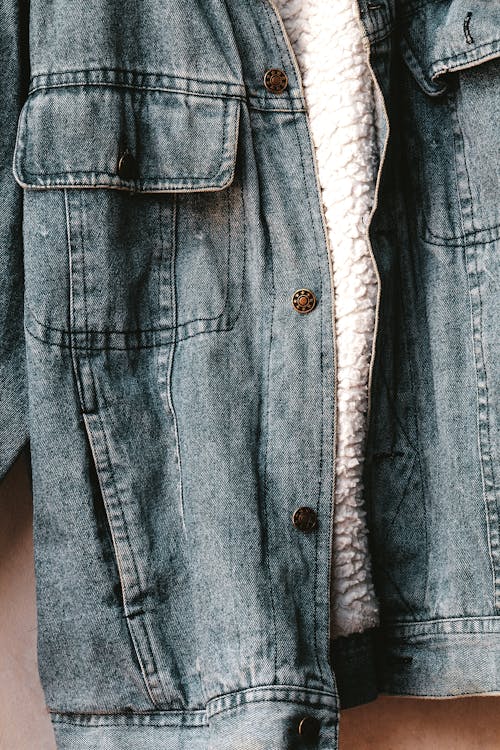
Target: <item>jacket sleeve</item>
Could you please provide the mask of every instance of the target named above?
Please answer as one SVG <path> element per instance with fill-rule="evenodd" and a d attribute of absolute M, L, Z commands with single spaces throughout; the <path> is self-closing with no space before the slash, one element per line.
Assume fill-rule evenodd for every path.
<path fill-rule="evenodd" d="M 13 176 L 12 164 L 18 117 L 26 95 L 29 72 L 28 32 L 29 18 L 29 0 L 0 0 L 0 481 L 28 441 L 26 366 L 23 320 L 23 300 L 24 294 L 23 271 L 22 221 L 23 194 Z"/>

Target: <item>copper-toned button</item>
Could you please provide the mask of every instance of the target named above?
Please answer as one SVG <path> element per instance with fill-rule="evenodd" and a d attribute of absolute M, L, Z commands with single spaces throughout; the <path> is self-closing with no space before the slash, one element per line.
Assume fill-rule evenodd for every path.
<path fill-rule="evenodd" d="M 126 150 L 121 156 L 118 163 L 118 173 L 120 177 L 126 180 L 130 180 L 135 179 L 138 175 L 138 169 L 136 160 L 134 156 L 130 151 Z"/>
<path fill-rule="evenodd" d="M 292 303 L 295 309 L 300 313 L 309 313 L 315 308 L 316 304 L 316 298 L 314 294 L 311 290 L 307 289 L 298 289 L 294 294 L 292 299 Z"/>
<path fill-rule="evenodd" d="M 272 69 L 266 70 L 264 77 L 264 84 L 266 89 L 272 93 L 277 94 L 281 94 L 286 88 L 288 84 L 288 79 L 286 74 L 282 69 Z"/>
<path fill-rule="evenodd" d="M 308 739 L 315 739 L 319 736 L 320 724 L 319 720 L 312 716 L 304 716 L 300 721 L 298 725 L 298 734 Z"/>
<path fill-rule="evenodd" d="M 317 515 L 313 508 L 302 506 L 295 510 L 292 519 L 294 526 L 301 531 L 310 531 L 317 527 Z"/>

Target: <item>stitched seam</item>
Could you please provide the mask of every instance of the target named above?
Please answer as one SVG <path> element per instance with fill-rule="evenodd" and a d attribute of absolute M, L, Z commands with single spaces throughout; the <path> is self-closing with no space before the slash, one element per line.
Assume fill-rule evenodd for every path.
<path fill-rule="evenodd" d="M 453 617 L 429 619 L 417 619 L 413 622 L 406 622 L 398 620 L 387 620 L 384 629 L 414 629 L 414 626 L 427 625 L 438 625 L 442 623 L 460 623 L 458 624 L 468 623 L 473 624 L 485 622 L 498 622 L 500 627 L 500 617 L 495 615 L 478 615 L 476 616 Z M 430 635 L 456 635 L 465 634 L 476 635 L 484 633 L 498 633 L 499 629 L 478 630 L 440 631 L 431 630 Z"/>
<path fill-rule="evenodd" d="M 269 527 L 268 500 L 269 491 L 268 485 L 270 415 L 271 406 L 270 385 L 271 358 L 273 349 L 276 299 L 275 270 L 271 240 L 269 242 L 270 247 L 269 258 L 271 270 L 271 282 L 272 288 L 271 293 L 270 330 L 269 343 L 267 355 L 266 383 L 267 399 L 265 447 L 263 476 L 265 480 L 262 505 L 264 513 L 265 537 L 265 553 L 268 583 L 273 625 L 273 645 L 274 649 L 273 660 L 274 671 L 273 676 L 273 682 L 276 682 L 278 668 L 277 645 L 277 625 L 276 610 L 274 602 L 273 583 L 269 552 Z M 262 178 L 259 168 L 259 161 L 256 157 L 253 139 L 252 143 L 259 179 L 259 185 Z M 259 206 L 261 206 L 261 194 L 259 190 Z"/>
<path fill-rule="evenodd" d="M 391 572 L 385 565 L 382 561 L 378 561 L 375 557 L 375 564 L 379 570 L 383 572 L 385 576 L 389 581 L 393 588 L 397 593 L 400 602 L 406 607 L 408 611 L 415 620 L 416 614 L 409 602 L 408 602 L 397 584 L 394 579 Z"/>
<path fill-rule="evenodd" d="M 287 44 L 280 26 L 280 38 L 278 38 L 275 27 L 275 23 L 279 24 L 274 7 L 272 9 L 267 1 L 268 0 L 262 0 L 261 5 L 264 9 L 268 18 L 270 28 L 273 34 L 277 49 L 278 49 L 281 60 L 282 60 L 282 52 L 285 51 L 290 66 L 290 70 L 293 70 L 294 74 L 296 75 L 295 65 L 294 64 Z M 302 101 L 302 96 L 296 97 Z M 271 15 L 271 10 L 273 11 Z"/>
<path fill-rule="evenodd" d="M 391 520 L 388 524 L 384 536 L 384 542 L 388 540 L 389 535 L 401 509 L 406 499 L 409 485 L 412 478 L 413 469 L 416 461 L 416 454 L 413 454 L 411 460 L 408 471 L 404 488 L 401 492 L 401 496 L 394 512 Z"/>
<path fill-rule="evenodd" d="M 62 77 L 67 77 L 73 74 L 84 74 L 91 78 L 96 74 L 102 74 L 104 79 L 107 74 L 117 73 L 135 77 L 146 78 L 158 78 L 162 80 L 179 81 L 187 83 L 195 83 L 238 88 L 243 85 L 239 82 L 226 81 L 218 79 L 205 79 L 186 76 L 180 76 L 173 74 L 167 74 L 162 71 L 151 71 L 134 68 L 110 67 L 99 67 L 95 68 L 87 67 L 85 68 L 72 68 L 50 73 L 33 73 L 30 83 L 35 83 L 39 80 L 44 80 L 48 81 Z M 93 85 L 95 81 L 88 81 L 82 81 L 83 84 Z M 40 85 L 39 88 L 47 88 L 52 86 L 48 82 L 47 85 Z M 69 81 L 62 85 L 73 85 L 73 81 Z M 105 80 L 102 82 L 114 84 L 116 82 Z M 29 88 L 29 92 L 34 89 Z"/>
<path fill-rule="evenodd" d="M 81 253 L 81 270 L 83 293 L 84 314 L 85 322 L 85 350 L 89 351 L 88 342 L 88 324 L 87 303 L 86 280 L 85 270 L 86 266 L 85 261 L 85 243 L 83 239 L 84 233 L 84 212 L 82 196 L 80 194 L 80 230 L 79 234 Z M 97 411 L 96 416 L 99 422 L 104 439 L 104 445 L 108 466 L 110 476 L 113 482 L 115 496 L 118 501 L 117 506 L 119 509 L 126 537 L 126 541 L 130 547 L 130 542 L 123 509 L 119 500 L 119 493 L 109 452 L 108 444 L 102 418 Z M 138 568 L 134 557 L 130 548 L 130 555 L 133 566 L 138 589 L 140 589 Z M 120 573 L 120 581 L 124 595 L 124 601 L 125 613 L 127 616 L 128 605 L 126 601 L 125 594 L 126 588 L 123 575 Z M 113 533 L 113 544 L 117 558 L 121 560 L 121 556 L 118 544 Z M 147 681 L 145 670 L 139 651 L 136 644 L 137 655 L 146 680 Z M 95 383 L 92 365 L 89 359 L 88 364 L 94 387 L 95 389 Z M 113 528 L 111 513 L 107 517 L 111 528 Z M 154 703 L 153 696 L 150 690 L 151 686 L 148 685 L 150 696 Z M 129 627 L 134 643 L 135 640 L 132 634 L 132 628 Z M 107 497 L 102 487 L 103 498 Z M 122 571 L 122 565 L 120 564 L 120 571 Z"/>
<path fill-rule="evenodd" d="M 50 73 L 33 73 L 32 80 L 43 77 L 54 77 L 76 73 L 103 73 L 114 72 L 137 75 L 145 77 L 150 77 L 152 76 L 162 78 L 166 77 L 173 80 L 178 80 L 203 83 L 231 85 L 240 85 L 230 81 L 222 81 L 219 79 L 210 79 L 196 78 L 188 76 L 179 76 L 175 74 L 167 74 L 163 71 L 153 71 L 136 68 L 114 66 L 112 67 L 99 67 L 93 68 L 89 67 L 81 68 L 72 68 Z"/>
<path fill-rule="evenodd" d="M 100 87 L 123 89 L 131 89 L 134 91 L 144 91 L 148 92 L 180 94 L 196 97 L 211 99 L 218 101 L 222 100 L 220 99 L 245 101 L 246 95 L 241 94 L 220 92 L 214 93 L 202 92 L 189 89 L 155 86 L 143 86 L 133 83 L 123 83 L 112 81 L 68 81 L 56 84 L 39 85 L 29 90 L 28 95 L 30 97 L 40 91 L 48 91 L 54 89 L 79 87 L 83 88 Z M 292 100 L 298 98 L 290 96 Z"/>
<path fill-rule="evenodd" d="M 199 180 L 204 181 L 219 178 L 229 172 L 231 168 L 227 166 L 222 172 L 220 168 L 216 172 L 209 174 L 195 175 L 165 178 L 165 174 L 157 175 L 152 175 L 134 180 L 126 180 L 120 177 L 115 173 L 108 171 L 101 171 L 96 169 L 82 170 L 67 169 L 62 171 L 50 172 L 46 171 L 38 172 L 32 172 L 25 168 L 23 169 L 22 174 L 24 175 L 40 177 L 56 177 L 62 175 L 86 175 L 90 174 L 98 176 L 106 176 L 120 181 L 120 184 L 143 185 L 147 185 L 150 181 L 155 180 L 159 184 L 168 184 L 172 182 L 179 182 L 186 181 L 187 186 L 191 184 L 188 180 Z M 67 187 L 78 186 L 73 183 L 66 185 Z M 110 182 L 109 187 L 111 187 L 116 183 Z"/>
<path fill-rule="evenodd" d="M 183 491 L 183 481 L 181 465 L 178 425 L 176 413 L 173 402 L 172 383 L 172 376 L 174 359 L 175 355 L 177 323 L 177 294 L 175 278 L 177 247 L 178 247 L 176 234 L 177 224 L 177 201 L 174 201 L 173 214 L 170 233 L 171 237 L 171 252 L 169 276 L 170 300 L 170 305 L 173 315 L 174 339 L 169 345 L 170 350 L 166 378 L 166 392 L 168 404 L 172 419 L 174 429 L 175 445 L 175 449 L 178 463 L 179 473 L 180 514 L 185 535 L 186 531 L 184 512 Z"/>
<path fill-rule="evenodd" d="M 74 380 L 75 380 L 80 400 L 84 403 L 84 397 L 82 391 L 82 387 L 78 372 L 78 362 L 72 344 L 72 329 L 75 315 L 74 300 L 73 261 L 72 234 L 72 217 L 69 198 L 67 191 L 65 189 L 64 194 L 64 201 L 66 224 L 66 234 L 67 256 L 69 283 L 68 316 L 69 344 L 67 347 L 70 351 Z M 24 327 L 26 331 L 28 330 L 25 322 Z"/>
<path fill-rule="evenodd" d="M 54 718 L 52 715 L 51 720 L 53 723 L 66 724 L 73 726 L 77 726 L 81 728 L 93 728 L 97 726 L 101 728 L 112 727 L 118 727 L 127 728 L 134 727 L 147 729 L 149 727 L 161 728 L 165 727 L 186 728 L 195 728 L 207 726 L 208 728 L 208 723 L 198 724 L 163 723 L 155 723 L 149 722 L 143 725 L 139 724 L 113 723 L 106 722 L 105 724 L 83 724 L 75 720 Z"/>
<path fill-rule="evenodd" d="M 90 329 L 89 333 L 94 334 L 112 335 L 145 334 L 149 333 L 153 334 L 175 329 L 175 325 L 162 327 L 134 329 Z M 64 334 L 69 334 L 68 330 L 63 329 L 51 326 L 38 319 L 30 308 L 30 312 L 34 320 L 45 329 Z M 213 318 L 194 318 L 178 324 L 178 327 L 185 326 L 195 322 L 201 322 L 220 318 L 222 314 Z M 72 333 L 80 336 L 86 334 L 86 329 L 72 329 Z"/>
<path fill-rule="evenodd" d="M 298 107 L 288 108 L 286 107 L 264 106 L 265 99 L 263 102 L 259 97 L 249 97 L 248 107 L 250 110 L 262 112 L 282 113 L 287 114 L 294 112 L 305 113 L 306 109 L 303 107 Z M 258 103 L 256 104 L 252 103 L 253 101 L 258 102 L 262 102 L 260 107 Z"/>
<path fill-rule="evenodd" d="M 491 41 L 474 47 L 474 50 L 466 50 L 447 57 L 437 59 L 432 63 L 431 70 L 440 63 L 448 63 L 463 57 L 466 61 L 479 62 L 489 56 L 488 53 L 477 58 L 469 59 L 472 57 L 471 53 L 487 47 L 490 48 L 499 44 L 500 44 L 500 39 L 496 39 Z M 452 72 L 454 71 L 447 68 L 440 70 L 438 70 L 432 73 L 432 79 L 447 72 Z M 495 52 L 500 50 L 492 50 Z"/>
<path fill-rule="evenodd" d="M 25 327 L 26 332 L 33 338 L 46 344 L 51 346 L 63 348 L 71 348 L 83 351 L 129 351 L 154 348 L 158 346 L 170 343 L 173 339 L 167 341 L 163 341 L 159 344 L 155 343 L 135 346 L 110 346 L 106 345 L 94 346 L 83 346 L 76 344 L 71 345 L 52 341 L 37 334 L 27 327 Z M 236 317 L 231 324 L 225 327 L 212 327 L 205 330 L 200 330 L 190 334 L 176 338 L 177 341 L 183 341 L 198 336 L 214 333 L 228 331 L 233 329 L 237 319 Z M 69 337 L 69 332 L 63 331 L 61 332 Z M 46 326 L 36 321 L 42 328 Z M 241 302 L 238 316 L 242 306 Z"/>
<path fill-rule="evenodd" d="M 170 213 L 167 215 L 167 207 L 165 202 L 159 200 L 157 204 L 158 214 L 158 229 L 159 253 L 153 250 L 153 260 L 157 262 L 156 285 L 156 309 L 161 311 L 162 287 L 162 278 L 165 259 L 165 248 L 163 228 L 163 222 L 170 222 L 173 211 L 173 206 L 175 202 L 175 196 L 172 196 L 172 200 L 169 203 Z M 153 328 L 153 313 L 150 305 L 150 328 Z M 155 332 L 153 334 L 153 344 L 157 344 Z M 156 374 L 159 376 L 159 369 Z M 159 368 L 158 361 L 156 366 Z"/>
<path fill-rule="evenodd" d="M 329 706 L 337 702 L 338 696 L 334 693 L 326 691 L 313 689 L 303 685 L 280 683 L 254 685 L 234 691 L 219 694 L 210 699 L 204 708 L 196 709 L 153 710 L 101 711 L 96 710 L 88 711 L 82 711 L 66 710 L 54 707 L 48 707 L 48 712 L 55 715 L 53 720 L 58 720 L 63 718 L 87 720 L 92 718 L 133 719 L 137 718 L 160 717 L 170 718 L 174 715 L 183 718 L 190 716 L 201 719 L 208 714 L 220 713 L 228 709 L 250 706 L 255 702 L 273 702 L 277 701 L 317 707 Z M 269 698 L 251 698 L 254 694 L 261 695 L 268 694 Z M 211 705 L 216 706 L 222 704 L 223 708 L 211 710 Z M 149 723 L 133 725 L 140 727 L 146 727 L 152 725 Z M 194 724 L 189 726 L 204 726 L 205 722 L 201 724 Z M 177 723 L 172 726 L 178 726 L 183 724 Z M 124 722 L 119 726 L 126 726 Z M 107 726 L 106 723 L 99 726 Z"/>
<path fill-rule="evenodd" d="M 277 694 L 267 698 L 259 698 L 243 701 L 242 703 L 216 710 L 210 713 L 210 718 L 223 713 L 240 710 L 257 703 L 283 702 L 303 706 L 310 706 L 318 708 L 322 708 L 324 704 L 320 701 L 315 702 L 311 702 L 306 699 L 302 700 Z M 85 727 L 86 725 L 73 719 L 59 718 L 62 715 L 58 712 L 59 716 L 51 717 L 51 721 L 58 723 L 66 723 Z M 170 724 L 165 724 L 161 723 L 155 724 L 148 722 L 147 724 L 134 726 L 142 727 L 157 726 L 157 727 L 170 726 L 178 727 L 187 726 L 180 723 Z M 113 726 L 118 726 L 122 727 L 128 725 L 121 723 L 106 723 L 98 726 L 102 727 Z M 187 725 L 192 727 L 205 726 L 205 724 L 195 725 Z M 334 694 L 324 693 L 330 697 L 335 698 Z M 90 724 L 86 726 L 96 726 Z M 93 713 L 88 716 L 93 716 Z"/>
<path fill-rule="evenodd" d="M 142 596 L 144 596 L 140 581 L 140 577 L 136 559 L 133 550 L 130 539 L 128 526 L 119 492 L 114 469 L 109 450 L 109 441 L 101 414 L 97 410 L 95 417 L 99 423 L 102 434 L 108 473 L 113 485 L 115 498 L 114 511 L 118 511 L 118 518 L 124 534 L 125 542 L 132 565 L 135 580 L 134 584 Z M 133 622 L 141 627 L 145 636 L 148 660 L 147 668 L 143 658 L 143 651 L 134 634 L 134 627 L 130 620 L 126 617 L 128 626 L 131 634 L 149 695 L 154 705 L 159 706 L 154 696 L 160 688 L 165 700 L 165 695 L 153 654 L 148 628 L 139 616 Z M 128 602 L 126 593 L 128 589 L 124 581 L 124 577 L 120 576 L 123 593 L 123 603 L 126 616 L 128 616 Z M 115 554 L 122 561 L 120 547 L 113 534 Z M 113 514 L 110 507 L 110 513 L 109 518 L 110 528 L 113 528 Z M 107 496 L 103 488 L 103 498 Z M 155 678 L 151 684 L 151 677 Z"/>
<path fill-rule="evenodd" d="M 227 101 L 225 101 L 222 116 L 223 123 L 222 142 L 224 145 L 224 149 L 221 162 L 216 171 L 208 174 L 183 176 L 179 177 L 169 177 L 166 180 L 164 174 L 158 175 L 151 175 L 135 180 L 120 180 L 120 182 L 129 182 L 134 185 L 143 185 L 152 180 L 158 180 L 163 183 L 174 182 L 189 181 L 198 179 L 203 180 L 211 180 L 230 171 L 230 167 L 227 167 L 221 171 L 221 168 L 229 159 L 234 160 L 236 149 L 233 150 L 233 154 L 229 155 L 229 140 L 227 136 L 228 121 L 227 112 Z M 68 169 L 60 171 L 49 172 L 45 170 L 41 172 L 32 172 L 24 167 L 23 174 L 30 176 L 38 176 L 47 177 L 72 174 L 74 175 L 85 174 L 106 175 L 118 177 L 111 172 L 96 170 L 76 170 Z M 32 106 L 32 98 L 28 106 L 28 112 Z"/>
<path fill-rule="evenodd" d="M 142 333 L 146 334 L 151 333 L 151 334 L 160 333 L 163 331 L 174 330 L 175 326 L 170 326 L 150 328 L 132 329 L 89 329 L 89 334 L 118 335 L 140 334 Z M 203 318 L 202 317 L 189 319 L 178 324 L 178 328 L 187 326 L 193 323 L 206 321 L 217 320 L 223 315 L 224 309 L 218 316 Z M 51 326 L 39 320 L 31 309 L 30 311 L 33 318 L 38 324 L 48 330 L 64 334 L 69 334 L 68 330 Z M 86 334 L 85 329 L 73 329 L 73 333 L 80 336 Z"/>
<path fill-rule="evenodd" d="M 234 711 L 240 710 L 250 704 L 274 702 L 284 702 L 296 705 L 312 705 L 312 707 L 322 708 L 324 706 L 320 702 L 311 704 L 307 701 L 303 701 L 299 699 L 290 698 L 285 696 L 281 697 L 278 695 L 271 698 L 266 698 L 252 699 L 239 704 L 218 710 L 210 713 L 211 718 L 219 714 Z"/>
<path fill-rule="evenodd" d="M 436 244 L 440 246 L 448 244 L 453 241 L 460 245 L 463 243 L 464 238 L 468 238 L 473 239 L 482 233 L 492 231 L 500 228 L 500 223 L 478 229 L 473 229 L 469 231 L 464 230 L 463 234 L 459 235 L 443 235 L 435 234 L 431 229 L 426 218 L 426 229 L 429 237 L 436 240 L 441 240 L 445 242 L 429 243 L 432 244 Z M 427 242 L 429 241 L 425 235 L 420 238 Z"/>
<path fill-rule="evenodd" d="M 85 348 L 88 349 L 88 310 L 87 305 L 86 272 L 85 247 L 84 235 L 86 231 L 85 223 L 86 219 L 81 193 L 79 196 L 79 229 L 78 236 L 80 248 L 81 260 L 80 264 L 81 274 L 81 280 L 82 288 L 80 292 L 83 296 L 83 309 L 84 313 L 83 328 L 85 344 Z M 75 293 L 76 289 L 72 291 Z M 73 335 L 73 330 L 71 332 Z"/>
<path fill-rule="evenodd" d="M 318 484 L 318 497 L 316 501 L 316 510 L 319 514 L 322 493 L 323 471 L 324 410 L 324 374 L 323 361 L 324 357 L 323 346 L 323 287 L 321 265 L 321 259 L 319 253 L 319 245 L 309 191 L 305 170 L 302 148 L 298 131 L 297 118 L 294 114 L 294 133 L 297 143 L 300 156 L 304 188 L 307 199 L 309 216 L 315 238 L 316 254 L 318 266 L 319 296 L 321 302 L 319 306 L 320 322 L 320 333 L 319 344 L 320 350 L 321 398 L 321 427 Z M 314 648 L 318 669 L 322 680 L 324 680 L 319 654 L 317 636 L 317 598 L 315 594 L 314 598 Z M 317 589 L 318 579 L 319 535 L 315 535 L 314 593 Z M 321 200 L 316 189 L 317 201 Z M 307 131 L 309 135 L 309 129 L 306 122 Z M 323 247 L 325 238 L 323 234 Z M 331 261 L 327 256 L 328 263 Z"/>
<path fill-rule="evenodd" d="M 177 416 L 173 402 L 172 383 L 172 373 L 176 342 L 180 340 L 175 335 L 174 340 L 169 342 L 171 353 L 168 370 L 168 383 L 166 387 L 168 404 L 173 422 L 179 477 L 179 492 L 182 524 L 187 545 L 190 546 L 190 539 L 187 533 L 185 522 L 184 497 L 184 489 L 182 459 Z M 176 275 L 175 271 L 178 242 L 177 241 L 178 203 L 177 195 L 174 201 L 170 233 L 171 239 L 171 256 L 169 285 L 170 289 L 170 304 L 177 324 L 177 302 Z M 200 693 L 206 705 L 207 699 L 202 676 L 202 669 L 196 666 L 196 671 L 199 683 Z M 202 653 L 197 629 L 195 626 L 195 635 L 198 658 L 202 661 Z M 160 362 L 161 349 L 157 357 Z"/>

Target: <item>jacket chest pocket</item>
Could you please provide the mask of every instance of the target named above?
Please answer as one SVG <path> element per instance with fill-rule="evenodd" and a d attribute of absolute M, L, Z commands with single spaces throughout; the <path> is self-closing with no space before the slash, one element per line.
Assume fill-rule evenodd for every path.
<path fill-rule="evenodd" d="M 471 5 L 462 0 L 453 0 L 445 4 L 428 3 L 403 26 L 399 39 L 400 47 L 407 72 L 401 89 L 404 106 L 403 132 L 412 200 L 421 237 L 434 244 L 455 244 L 470 240 L 485 241 L 496 239 L 500 233 L 500 205 L 498 198 L 500 179 L 500 148 L 498 134 L 500 115 L 500 5 L 485 0 Z"/>
<path fill-rule="evenodd" d="M 88 84 L 56 86 L 31 90 L 20 115 L 14 159 L 14 177 L 25 190 L 23 232 L 25 248 L 26 303 L 28 323 L 49 342 L 85 348 L 124 348 L 152 346 L 210 331 L 229 330 L 236 322 L 241 302 L 245 250 L 243 188 L 237 164 L 240 100 L 236 97 L 133 86 Z"/>

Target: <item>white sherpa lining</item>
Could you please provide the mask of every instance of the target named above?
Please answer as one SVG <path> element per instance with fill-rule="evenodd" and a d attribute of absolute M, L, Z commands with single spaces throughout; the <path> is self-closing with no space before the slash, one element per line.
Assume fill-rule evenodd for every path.
<path fill-rule="evenodd" d="M 337 362 L 337 445 L 332 582 L 332 637 L 360 632 L 379 623 L 378 603 L 373 588 L 368 550 L 365 513 L 362 506 L 362 475 L 368 399 L 368 374 L 375 320 L 377 280 L 364 230 L 373 202 L 376 174 L 373 82 L 362 40 L 362 29 L 353 0 L 274 0 L 283 21 L 301 71 L 327 227 L 333 269 Z"/>

